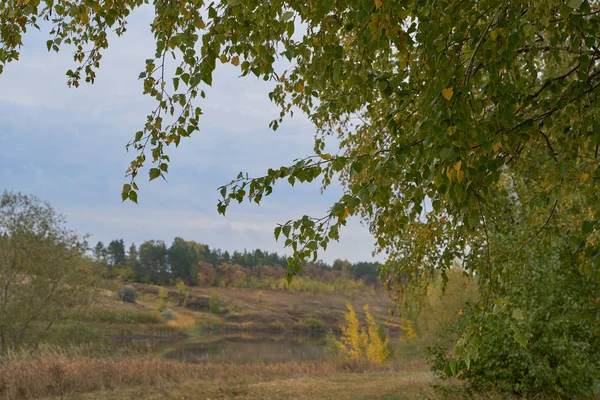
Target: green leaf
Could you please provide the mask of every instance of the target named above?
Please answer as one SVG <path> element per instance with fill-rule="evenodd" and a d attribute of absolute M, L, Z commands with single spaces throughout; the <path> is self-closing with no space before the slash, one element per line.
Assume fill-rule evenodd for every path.
<path fill-rule="evenodd" d="M 129 193 L 129 199 L 135 203 L 137 204 L 138 202 L 137 198 L 138 200 L 137 193 L 135 191 L 131 190 Z"/>
<path fill-rule="evenodd" d="M 332 215 L 340 217 L 344 215 L 345 209 L 345 205 L 343 204 L 344 203 L 338 202 L 334 204 L 331 210 L 331 213 Z"/>
<path fill-rule="evenodd" d="M 455 157 L 455 153 L 453 149 L 451 148 L 444 148 L 440 150 L 440 156 L 443 160 L 447 160 Z"/>
<path fill-rule="evenodd" d="M 562 177 L 566 177 L 567 169 L 567 165 L 564 161 L 560 161 L 557 166 L 557 169 L 560 174 Z"/>
<path fill-rule="evenodd" d="M 449 362 L 450 369 L 453 377 L 454 375 L 455 377 L 457 370 L 457 362 L 455 359 L 451 359 Z"/>
<path fill-rule="evenodd" d="M 520 330 L 517 325 L 513 322 L 511 324 L 510 322 L 510 327 L 514 332 L 514 338 L 522 347 L 526 347 L 527 341 L 525 337 Z"/>
<path fill-rule="evenodd" d="M 157 168 L 151 168 L 149 171 L 149 176 L 150 180 L 153 180 L 161 176 L 161 171 Z"/>
<path fill-rule="evenodd" d="M 287 11 L 283 13 L 281 17 L 281 21 L 284 22 L 289 20 L 294 16 L 294 12 L 292 11 Z"/>
<path fill-rule="evenodd" d="M 274 234 L 276 241 L 277 241 L 281 233 L 282 229 L 282 227 L 281 226 L 277 226 L 274 230 Z"/>
<path fill-rule="evenodd" d="M 593 232 L 594 228 L 594 225 L 592 221 L 584 221 L 582 225 L 582 234 L 584 235 L 588 235 Z"/>
<path fill-rule="evenodd" d="M 122 201 L 126 201 L 129 196 L 129 194 L 131 190 L 131 185 L 129 184 L 125 184 L 123 185 L 122 194 Z"/>
<path fill-rule="evenodd" d="M 282 231 L 284 235 L 286 238 L 289 237 L 291 231 L 291 227 L 290 225 L 286 225 L 282 227 Z"/>
<path fill-rule="evenodd" d="M 515 308 L 512 313 L 512 317 L 518 320 L 524 320 L 524 316 L 522 312 L 519 308 Z"/>
<path fill-rule="evenodd" d="M 580 8 L 583 2 L 583 0 L 570 0 L 569 2 L 569 6 L 574 9 L 577 10 Z"/>

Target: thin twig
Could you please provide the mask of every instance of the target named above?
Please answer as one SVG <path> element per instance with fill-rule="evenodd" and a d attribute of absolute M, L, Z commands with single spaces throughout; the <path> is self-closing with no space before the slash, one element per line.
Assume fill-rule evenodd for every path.
<path fill-rule="evenodd" d="M 547 219 L 541 228 L 524 243 L 516 250 L 519 251 L 523 249 L 523 248 L 534 240 L 547 226 L 554 213 L 557 206 L 558 200 L 557 198 L 554 203 L 549 215 Z"/>

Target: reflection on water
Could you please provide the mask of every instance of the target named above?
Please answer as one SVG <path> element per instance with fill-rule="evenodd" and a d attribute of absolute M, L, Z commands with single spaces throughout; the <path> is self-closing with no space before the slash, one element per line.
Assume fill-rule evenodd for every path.
<path fill-rule="evenodd" d="M 208 334 L 183 341 L 171 343 L 166 343 L 162 349 L 165 358 L 179 360 L 193 363 L 214 362 L 234 363 L 265 362 L 278 362 L 300 360 L 324 360 L 327 356 L 327 345 L 325 336 L 321 335 L 315 336 L 311 335 L 287 334 L 274 335 L 267 333 L 238 333 L 234 334 Z"/>

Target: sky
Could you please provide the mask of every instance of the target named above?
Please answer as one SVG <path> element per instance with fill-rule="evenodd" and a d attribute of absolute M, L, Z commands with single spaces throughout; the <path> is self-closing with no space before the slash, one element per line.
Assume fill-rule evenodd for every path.
<path fill-rule="evenodd" d="M 260 205 L 245 203 L 232 205 L 225 217 L 217 213 L 218 187 L 229 182 L 241 171 L 257 177 L 268 169 L 290 164 L 294 159 L 312 154 L 314 129 L 306 118 L 297 113 L 275 132 L 268 127 L 269 122 L 278 116 L 278 108 L 267 99 L 271 84 L 252 77 L 238 78 L 239 71 L 231 66 L 219 65 L 214 75 L 212 87 L 206 90 L 207 99 L 196 102 L 203 110 L 199 131 L 181 141 L 179 148 L 169 148 L 168 153 L 172 160 L 166 182 L 161 179 L 150 182 L 140 178 L 139 205 L 121 201 L 120 194 L 129 162 L 135 155 L 126 151 L 125 145 L 143 125 L 146 115 L 153 107 L 152 100 L 142 95 L 142 82 L 137 79 L 146 59 L 154 55 L 154 42 L 148 26 L 153 11 L 148 8 L 136 11 L 129 21 L 128 31 L 122 38 L 113 38 L 109 49 L 105 51 L 95 85 L 82 84 L 78 89 L 67 88 L 65 72 L 74 66 L 71 49 L 65 47 L 59 54 L 46 51 L 47 31 L 27 33 L 19 61 L 7 65 L 0 77 L 0 191 L 4 189 L 31 194 L 51 203 L 56 210 L 66 215 L 69 227 L 83 234 L 90 234 L 89 243 L 119 239 L 136 244 L 152 239 L 171 242 L 176 235 L 228 251 L 259 248 L 288 255 L 290 251 L 274 239 L 273 230 L 277 224 L 306 215 L 322 217 L 342 193 L 340 185 L 333 185 L 322 195 L 317 184 L 277 185 L 272 195 L 264 199 Z M 349 222 L 338 243 L 333 243 L 320 257 L 328 263 L 339 257 L 351 261 L 372 260 L 374 241 L 367 228 L 356 219 Z"/>

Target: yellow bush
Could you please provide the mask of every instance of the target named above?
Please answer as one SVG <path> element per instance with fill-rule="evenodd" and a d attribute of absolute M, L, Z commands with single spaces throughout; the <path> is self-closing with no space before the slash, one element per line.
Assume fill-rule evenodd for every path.
<path fill-rule="evenodd" d="M 348 313 L 345 314 L 346 326 L 342 327 L 342 333 L 341 342 L 338 342 L 338 346 L 347 357 L 348 358 L 357 359 L 365 357 L 368 343 L 368 337 L 363 327 L 362 328 L 355 311 L 351 304 L 347 303 Z"/>
<path fill-rule="evenodd" d="M 368 309 L 368 305 L 365 305 L 364 308 L 367 325 L 368 341 L 366 355 L 368 360 L 377 364 L 381 364 L 390 357 L 389 339 L 381 329 L 381 328 L 377 323 L 375 319 Z"/>
<path fill-rule="evenodd" d="M 368 310 L 368 305 L 364 306 L 367 329 L 363 328 L 353 308 L 348 302 L 347 307 L 349 312 L 345 314 L 346 326 L 342 327 L 342 332 L 341 341 L 335 343 L 347 359 L 366 359 L 374 363 L 380 364 L 387 360 L 390 356 L 389 341 L 387 335 L 383 332 L 373 316 Z"/>
<path fill-rule="evenodd" d="M 411 341 L 417 338 L 418 335 L 414 326 L 414 322 L 410 319 L 402 317 L 400 319 L 400 327 L 404 333 L 405 337 L 406 340 Z"/>

